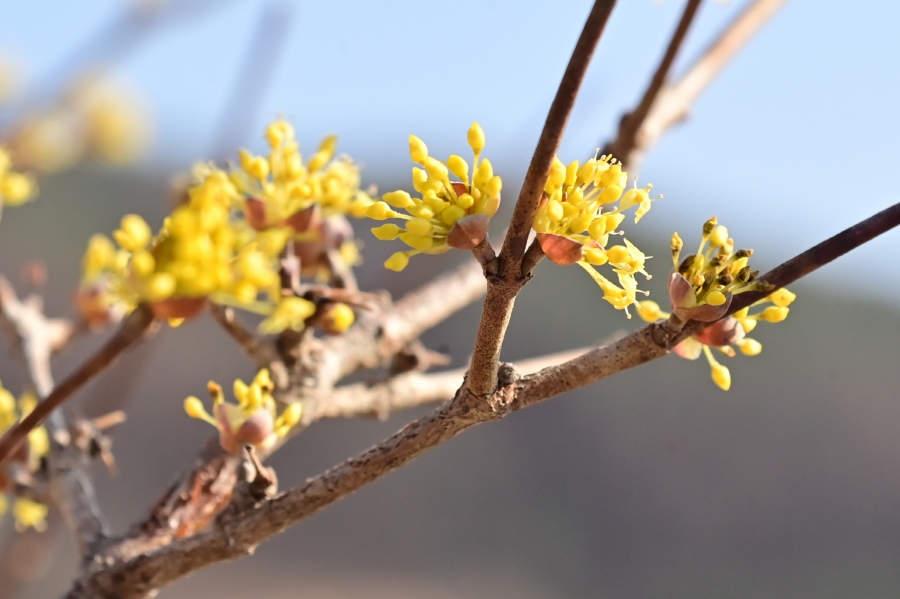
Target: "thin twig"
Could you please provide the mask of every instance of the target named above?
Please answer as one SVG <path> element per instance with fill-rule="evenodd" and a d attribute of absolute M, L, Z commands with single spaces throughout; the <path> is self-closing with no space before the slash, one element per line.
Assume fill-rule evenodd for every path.
<path fill-rule="evenodd" d="M 737 53 L 788 0 L 755 0 L 738 16 L 702 54 L 679 80 L 662 88 L 655 102 L 634 137 L 634 144 L 629 148 L 620 149 L 614 154 L 633 170 L 637 167 L 645 152 L 670 128 L 686 118 L 697 98 L 731 61 Z"/>
<path fill-rule="evenodd" d="M 578 39 L 555 96 L 526 174 L 499 256 L 500 263 L 495 276 L 488 276 L 488 289 L 478 328 L 466 383 L 467 393 L 479 398 L 488 398 L 496 388 L 501 349 L 517 295 L 532 273 L 522 273 L 522 260 L 536 209 L 567 123 L 589 64 L 614 6 L 616 0 L 596 0 Z"/>
<path fill-rule="evenodd" d="M 350 418 L 362 416 L 375 416 L 383 420 L 393 411 L 411 408 L 452 399 L 461 385 L 467 369 L 455 369 L 436 373 L 409 372 L 376 384 L 358 383 L 336 388 L 326 401 L 317 404 L 316 409 L 304 413 L 304 421 L 312 422 L 328 418 Z M 590 348 L 582 348 L 524 360 L 515 365 L 521 373 L 532 373 L 548 366 L 568 360 L 584 353 Z"/>
<path fill-rule="evenodd" d="M 394 355 L 419 336 L 484 295 L 486 286 L 481 266 L 476 261 L 469 260 L 458 267 L 433 279 L 400 299 L 394 305 L 377 315 L 362 314 L 355 325 L 344 335 L 326 340 L 321 351 L 321 361 L 318 366 L 319 388 L 328 391 L 341 379 L 361 369 L 382 367 L 388 364 Z"/>
<path fill-rule="evenodd" d="M 520 264 L 541 193 L 547 180 L 553 160 L 561 141 L 583 79 L 606 24 L 615 4 L 615 0 L 596 0 L 574 49 L 551 106 L 521 189 L 501 252 L 501 276 L 507 280 L 519 278 Z"/>
<path fill-rule="evenodd" d="M 648 115 L 665 83 L 671 68 L 697 13 L 701 0 L 689 0 L 686 4 L 680 20 L 663 56 L 640 102 L 636 108 L 622 116 L 616 138 L 604 147 L 602 154 L 610 154 L 623 160 L 630 155 L 631 151 L 637 143 L 636 139 L 639 131 Z M 625 162 L 626 167 L 630 164 Z"/>
<path fill-rule="evenodd" d="M 106 368 L 126 349 L 142 337 L 154 320 L 151 310 L 142 303 L 123 321 L 118 331 L 97 352 L 57 386 L 35 408 L 29 415 L 6 432 L 0 440 L 0 464 L 2 464 L 15 449 L 27 436 L 30 431 L 41 425 L 48 416 L 68 399 L 87 382 Z"/>
<path fill-rule="evenodd" d="M 574 49 L 551 106 L 536 148 L 524 180 L 499 257 L 499 269 L 494 269 L 497 275 L 488 277 L 488 291 L 477 334 L 466 385 L 468 392 L 477 397 L 488 398 L 497 386 L 500 351 L 517 294 L 530 277 L 530 273 L 523 273 L 521 267 L 535 211 L 586 71 L 614 6 L 616 0 L 596 0 Z"/>
<path fill-rule="evenodd" d="M 57 411 L 49 416 L 47 423 L 51 444 L 48 460 L 50 485 L 53 497 L 73 535 L 81 556 L 87 556 L 100 540 L 107 535 L 108 529 L 98 504 L 90 478 L 83 468 L 83 454 L 72 443 L 66 422 L 61 412 Z M 54 387 L 50 363 L 53 352 L 61 348 L 70 337 L 72 326 L 62 319 L 49 319 L 43 313 L 43 302 L 39 296 L 32 295 L 23 301 L 19 301 L 11 285 L 0 276 L 0 316 L 13 334 L 13 342 L 25 367 L 26 379 L 39 398 L 45 398 Z"/>

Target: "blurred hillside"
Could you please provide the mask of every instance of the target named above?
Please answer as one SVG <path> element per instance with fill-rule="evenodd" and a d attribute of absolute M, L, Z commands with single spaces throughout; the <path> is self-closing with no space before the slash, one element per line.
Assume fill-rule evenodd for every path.
<path fill-rule="evenodd" d="M 726 394 L 712 384 L 706 364 L 670 357 L 466 433 L 262 546 L 253 557 L 207 569 L 164 590 L 161 597 L 339 597 L 699 598 L 900 597 L 900 419 L 899 314 L 868 297 L 831 296 L 813 280 L 793 288 L 799 296 L 787 321 L 776 326 L 762 323 L 753 336 L 765 345 L 760 357 L 728 360 L 735 384 Z M 212 431 L 181 411 L 184 396 L 201 393 L 210 378 L 228 385 L 234 377 L 252 377 L 251 365 L 207 317 L 162 333 L 130 354 L 78 398 L 74 408 L 92 415 L 108 397 L 125 394 L 130 418 L 115 434 L 115 453 L 122 473 L 115 479 L 98 472 L 100 502 L 118 533 L 140 516 Z M 28 258 L 43 259 L 49 267 L 48 313 L 65 314 L 88 236 L 114 229 L 123 214 L 139 210 L 155 227 L 165 214 L 165 182 L 97 169 L 85 169 L 42 180 L 42 195 L 33 205 L 5 211 L 0 229 L 0 271 L 12 276 Z M 582 273 L 543 263 L 519 300 L 503 358 L 513 360 L 587 344 L 639 325 L 602 303 L 592 282 Z M 285 489 L 389 435 L 417 414 L 401 413 L 386 421 L 323 422 L 305 432 L 271 460 Z M 464 258 L 460 253 L 416 260 L 401 276 L 383 270 L 379 264 L 393 249 L 364 232 L 366 263 L 359 273 L 363 289 L 389 288 L 395 296 Z M 426 336 L 428 346 L 452 353 L 455 367 L 464 365 L 477 322 L 478 306 L 472 306 Z M 67 587 L 76 562 L 67 539 L 49 577 L 29 588 L 24 597 L 54 597 Z M 635 242 L 649 254 L 656 299 L 667 268 L 667 234 Z M 97 340 L 80 342 L 58 361 L 57 377 L 80 362 Z M 15 365 L 5 350 L 0 359 L 0 379 L 13 390 L 19 385 Z M 767 257 L 766 268 L 784 257 Z"/>

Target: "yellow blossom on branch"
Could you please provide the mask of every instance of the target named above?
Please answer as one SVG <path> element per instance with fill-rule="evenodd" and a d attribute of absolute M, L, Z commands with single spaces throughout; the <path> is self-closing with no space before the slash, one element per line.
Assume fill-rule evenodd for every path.
<path fill-rule="evenodd" d="M 591 159 L 582 164 L 577 161 L 564 165 L 558 158 L 554 159 L 541 202 L 535 214 L 533 225 L 539 243 L 546 256 L 555 263 L 565 265 L 577 263 L 595 280 L 604 292 L 604 299 L 630 316 L 627 308 L 636 302 L 637 286 L 635 276 L 638 272 L 650 278 L 644 267 L 647 256 L 628 240 L 623 238 L 623 244 L 609 246 L 610 235 L 620 235 L 618 228 L 625 218 L 625 211 L 635 206 L 635 224 L 649 211 L 652 202 L 662 196 L 651 198 L 649 194 L 652 184 L 640 189 L 635 186 L 625 192 L 628 176 L 620 164 L 609 155 Z M 617 275 L 618 285 L 602 275 L 593 267 L 609 264 Z"/>
<path fill-rule="evenodd" d="M 27 175 L 12 169 L 12 161 L 9 151 L 0 146 L 0 208 L 5 205 L 16 206 L 33 199 L 37 192 L 37 188 L 34 179 Z"/>
<path fill-rule="evenodd" d="M 291 226 L 300 234 L 310 229 L 310 214 L 302 214 L 314 206 L 321 208 L 323 218 L 344 215 L 362 216 L 373 200 L 360 187 L 359 167 L 347 156 L 335 157 L 337 136 L 328 136 L 321 142 L 317 151 L 304 163 L 292 126 L 284 120 L 278 120 L 267 128 L 265 137 L 271 149 L 268 156 L 257 156 L 245 150 L 239 152 L 239 167 L 230 171 L 230 178 L 241 195 L 241 208 L 245 211 L 248 222 L 256 229 L 278 226 Z"/>
<path fill-rule="evenodd" d="M 237 403 L 226 402 L 222 388 L 214 382 L 208 383 L 208 391 L 213 400 L 212 414 L 208 413 L 200 399 L 193 396 L 186 398 L 184 405 L 186 413 L 191 417 L 206 421 L 218 429 L 221 447 L 231 453 L 240 453 L 245 443 L 264 450 L 269 448 L 281 438 L 285 437 L 300 420 L 302 413 L 302 405 L 294 402 L 279 412 L 272 394 L 274 386 L 267 369 L 262 369 L 257 374 L 253 381 L 248 385 L 239 379 L 235 381 L 233 390 Z"/>
<path fill-rule="evenodd" d="M 783 288 L 723 319 L 734 294 L 746 291 L 764 289 L 764 285 L 755 281 L 757 271 L 750 271 L 749 262 L 752 250 L 734 250 L 734 241 L 728 237 L 727 230 L 713 218 L 704 224 L 700 247 L 696 253 L 680 261 L 683 242 L 677 233 L 673 235 L 671 245 L 673 260 L 676 270 L 670 275 L 669 293 L 673 314 L 661 310 L 657 303 L 650 301 L 637 302 L 637 312 L 646 322 L 654 322 L 674 315 L 682 323 L 692 319 L 711 323 L 699 332 L 686 339 L 672 349 L 678 356 L 693 360 L 704 354 L 710 366 L 712 379 L 723 391 L 731 387 L 731 372 L 713 356 L 714 351 L 729 357 L 735 357 L 734 345 L 746 356 L 757 356 L 762 350 L 762 346 L 757 340 L 747 337 L 760 320 L 772 323 L 780 322 L 787 317 L 790 305 L 796 298 L 795 294 Z M 750 310 L 767 304 L 774 304 L 755 311 Z"/>
<path fill-rule="evenodd" d="M 385 193 L 382 200 L 367 208 L 366 215 L 375 220 L 398 219 L 406 221 L 403 227 L 390 223 L 372 229 L 373 234 L 380 240 L 399 239 L 413 249 L 394 253 L 384 264 L 389 270 L 400 271 L 405 268 L 410 257 L 417 254 L 439 254 L 452 248 L 471 249 L 478 245 L 485 237 L 489 220 L 499 207 L 502 182 L 488 159 L 480 159 L 485 143 L 485 134 L 478 123 L 473 123 L 466 136 L 474 155 L 471 167 L 466 159 L 452 154 L 447 161 L 441 161 L 429 155 L 425 142 L 413 135 L 409 136 L 410 157 L 424 168 L 414 167 L 412 173 L 413 187 L 420 196 L 414 196 L 402 190 Z M 451 180 L 451 175 L 458 180 Z"/>
<path fill-rule="evenodd" d="M 29 432 L 27 444 L 22 444 L 11 457 L 11 461 L 0 474 L 0 516 L 7 510 L 9 501 L 4 494 L 14 491 L 14 482 L 7 477 L 10 466 L 21 469 L 29 475 L 40 471 L 42 459 L 48 454 L 50 448 L 49 439 L 45 428 L 41 426 Z M 25 394 L 16 401 L 12 394 L 0 384 L 0 435 L 29 414 L 37 404 L 37 398 L 30 394 Z M 32 528 L 42 532 L 46 526 L 47 506 L 26 498 L 17 497 L 13 503 L 12 511 L 17 531 Z"/>

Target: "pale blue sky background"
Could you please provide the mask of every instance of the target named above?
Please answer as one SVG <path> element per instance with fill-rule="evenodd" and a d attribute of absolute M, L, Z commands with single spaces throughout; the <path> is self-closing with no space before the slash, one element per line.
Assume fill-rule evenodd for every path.
<path fill-rule="evenodd" d="M 896 2 L 793 1 L 787 5 L 702 97 L 690 122 L 667 135 L 644 163 L 642 176 L 666 196 L 641 224 L 667 237 L 673 229 L 693 234 L 703 220 L 716 213 L 740 245 L 757 248 L 758 267 L 768 267 L 898 200 L 896 183 L 900 60 L 900 6 Z M 480 120 L 488 135 L 487 153 L 512 190 L 519 184 L 556 85 L 591 4 L 588 0 L 411 2 L 345 2 L 277 2 L 291 11 L 290 32 L 256 114 L 254 131 L 280 112 L 295 122 L 302 145 L 311 149 L 326 132 L 340 134 L 340 148 L 365 164 L 365 182 L 394 182 L 409 175 L 406 134 L 416 132 L 438 156 L 464 150 L 464 132 L 472 120 Z M 273 3 L 253 0 L 221 0 L 220 6 L 198 17 L 166 25 L 114 64 L 117 73 L 140 90 L 154 109 L 158 140 L 143 168 L 169 173 L 209 154 L 223 109 L 263 8 Z M 613 131 L 622 110 L 636 101 L 684 5 L 680 1 L 622 0 L 615 10 L 590 71 L 560 154 L 565 161 L 585 156 Z M 122 0 L 28 1 L 1 0 L 0 50 L 21 59 L 35 80 L 51 79 L 72 52 L 113 22 L 128 4 Z M 900 306 L 900 278 L 889 261 L 900 249 L 900 233 L 892 233 L 826 269 L 813 280 L 833 286 L 858 285 L 847 293 L 875 293 Z M 745 4 L 706 2 L 678 64 L 686 65 Z M 650 268 L 661 275 L 668 266 L 660 263 Z M 250 139 L 247 146 L 261 148 L 261 139 Z"/>

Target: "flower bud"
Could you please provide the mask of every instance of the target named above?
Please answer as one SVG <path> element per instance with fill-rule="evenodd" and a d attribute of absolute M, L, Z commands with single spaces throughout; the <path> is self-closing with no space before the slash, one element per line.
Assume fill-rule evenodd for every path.
<path fill-rule="evenodd" d="M 577 262 L 582 259 L 584 251 L 582 244 L 563 236 L 545 233 L 537 233 L 537 240 L 548 259 L 557 264 L 564 265 L 569 265 Z"/>
<path fill-rule="evenodd" d="M 456 221 L 447 236 L 447 244 L 451 247 L 458 249 L 468 250 L 472 249 L 482 242 L 487 234 L 487 230 L 489 219 L 488 215 L 476 213 L 462 218 Z"/>

